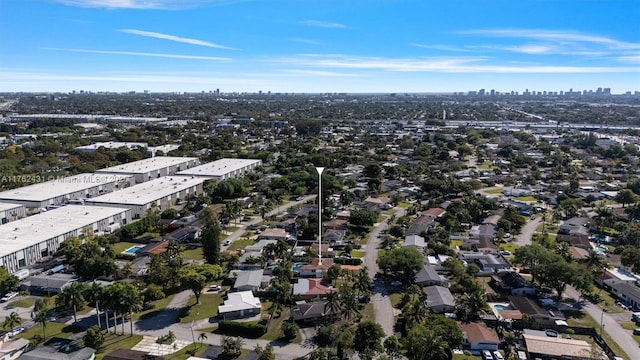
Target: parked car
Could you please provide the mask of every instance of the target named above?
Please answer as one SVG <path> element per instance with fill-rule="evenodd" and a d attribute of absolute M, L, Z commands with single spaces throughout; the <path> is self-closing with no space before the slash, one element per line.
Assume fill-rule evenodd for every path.
<path fill-rule="evenodd" d="M 640 328 L 635 328 L 633 331 L 633 335 L 640 335 Z"/>
<path fill-rule="evenodd" d="M 402 286 L 402 282 L 396 280 L 394 281 L 393 281 L 389 284 L 392 286 Z"/>
<path fill-rule="evenodd" d="M 502 354 L 498 351 L 497 350 L 493 352 L 493 358 L 496 360 L 504 360 L 504 358 Z"/>
<path fill-rule="evenodd" d="M 224 242 L 224 246 L 227 246 L 231 244 L 231 241 L 229 240 L 227 240 Z"/>
<path fill-rule="evenodd" d="M 8 336 L 11 338 L 12 338 L 25 331 L 25 328 L 23 327 L 17 327 L 8 332 Z"/>
<path fill-rule="evenodd" d="M 500 254 L 506 256 L 510 256 L 513 254 L 509 251 L 503 250 L 505 251 L 500 251 Z"/>
<path fill-rule="evenodd" d="M 209 291 L 220 291 L 221 289 L 222 288 L 218 285 L 212 285 L 209 287 Z"/>
<path fill-rule="evenodd" d="M 18 296 L 18 293 L 16 292 L 10 292 L 4 295 L 1 299 L 0 297 L 0 302 L 6 302 Z"/>
<path fill-rule="evenodd" d="M 494 360 L 494 359 L 490 351 L 488 350 L 482 350 L 482 356 L 483 360 Z"/>

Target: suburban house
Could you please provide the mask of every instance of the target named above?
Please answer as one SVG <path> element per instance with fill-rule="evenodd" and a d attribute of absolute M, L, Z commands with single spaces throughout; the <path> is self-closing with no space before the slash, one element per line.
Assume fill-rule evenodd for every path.
<path fill-rule="evenodd" d="M 321 265 L 318 258 L 313 258 L 310 264 L 303 265 L 299 269 L 299 277 L 305 277 L 322 278 L 327 271 L 333 264 L 333 259 L 327 258 L 323 258 Z"/>
<path fill-rule="evenodd" d="M 261 253 L 263 252 L 265 247 L 270 244 L 276 244 L 278 240 L 266 240 L 262 239 L 264 240 L 259 240 L 258 242 L 247 246 L 243 249 L 247 252 L 257 252 Z"/>
<path fill-rule="evenodd" d="M 448 288 L 440 286 L 429 286 L 423 288 L 423 292 L 427 295 L 426 305 L 429 309 L 435 313 L 443 313 L 450 312 L 454 311 L 456 304 L 455 300 L 452 294 Z"/>
<path fill-rule="evenodd" d="M 293 295 L 300 298 L 304 299 L 308 299 L 325 297 L 328 293 L 337 291 L 338 289 L 326 285 L 322 283 L 322 279 L 318 278 L 299 278 L 297 282 L 293 287 Z"/>
<path fill-rule="evenodd" d="M 431 228 L 435 226 L 434 217 L 427 215 L 423 215 L 415 219 L 413 222 L 405 233 L 405 236 L 412 235 L 419 235 L 427 232 Z"/>
<path fill-rule="evenodd" d="M 237 271 L 237 276 L 233 288 L 236 291 L 256 291 L 260 289 L 263 285 L 268 285 L 269 281 L 269 276 L 265 279 L 263 270 L 247 270 L 245 271 Z"/>
<path fill-rule="evenodd" d="M 263 268 L 262 257 L 262 253 L 255 251 L 249 251 L 242 254 L 242 255 L 234 266 L 236 269 L 243 270 L 254 270 Z"/>
<path fill-rule="evenodd" d="M 259 240 L 286 240 L 287 238 L 287 233 L 284 229 L 274 228 L 268 228 L 270 229 L 266 229 L 261 233 L 259 234 L 258 239 Z"/>
<path fill-rule="evenodd" d="M 424 287 L 437 285 L 440 286 L 448 286 L 448 279 L 444 276 L 438 274 L 434 267 L 429 265 L 430 264 L 425 264 L 422 270 L 421 270 L 415 275 L 414 282 L 418 285 Z"/>
<path fill-rule="evenodd" d="M 530 282 L 526 280 L 518 273 L 514 271 L 499 271 L 491 276 L 492 280 L 502 291 L 508 292 L 512 295 L 518 295 L 522 296 L 529 295 L 535 295 L 536 291 L 535 286 Z"/>
<path fill-rule="evenodd" d="M 262 306 L 260 300 L 254 296 L 251 291 L 240 291 L 242 292 L 229 293 L 227 298 L 222 305 L 219 306 L 218 310 L 219 316 L 223 319 L 232 319 L 250 317 L 260 314 Z"/>
<path fill-rule="evenodd" d="M 441 218 L 445 215 L 446 211 L 446 210 L 442 208 L 437 207 L 435 208 L 431 208 L 427 210 L 422 212 L 422 215 L 430 216 L 437 219 Z"/>
<path fill-rule="evenodd" d="M 333 229 L 327 229 L 322 236 L 322 238 L 323 242 L 327 242 L 331 244 L 338 245 L 343 245 L 346 232 L 345 230 Z"/>
<path fill-rule="evenodd" d="M 589 230 L 588 226 L 589 218 L 581 217 L 574 217 L 564 222 L 558 230 L 557 237 L 557 241 L 567 242 L 571 245 L 584 248 L 590 251 L 591 246 L 589 242 Z"/>
<path fill-rule="evenodd" d="M 475 263 L 480 269 L 479 275 L 487 275 L 503 269 L 509 269 L 513 266 L 502 256 L 498 254 L 492 253 L 464 252 L 458 253 L 458 258 L 464 261 L 468 264 Z"/>
<path fill-rule="evenodd" d="M 472 353 L 477 353 L 483 350 L 488 350 L 492 351 L 497 350 L 500 343 L 500 341 L 495 331 L 489 328 L 483 323 L 480 322 L 466 323 L 457 322 L 463 333 L 463 346 L 469 348 Z"/>
<path fill-rule="evenodd" d="M 407 247 L 414 248 L 422 252 L 427 246 L 427 244 L 424 237 L 417 235 L 407 235 L 402 245 L 402 247 Z"/>
<path fill-rule="evenodd" d="M 532 335 L 524 333 L 523 336 L 528 354 L 530 359 L 563 359 L 580 360 L 589 358 L 592 351 L 592 345 L 583 340 L 568 339 L 560 337 L 551 337 L 540 335 Z"/>
<path fill-rule="evenodd" d="M 45 345 L 36 348 L 19 356 L 18 359 L 23 360 L 92 360 L 95 358 L 96 350 L 88 347 L 79 347 L 76 341 L 54 337 L 55 338 L 49 340 Z"/>
<path fill-rule="evenodd" d="M 319 321 L 323 319 L 325 315 L 326 302 L 322 301 L 310 302 L 298 301 L 300 302 L 296 302 L 296 307 L 292 310 L 291 314 L 294 320 L 295 321 L 301 324 L 314 324 Z"/>
<path fill-rule="evenodd" d="M 512 307 L 520 312 L 531 320 L 543 326 L 556 326 L 558 320 L 565 321 L 566 319 L 560 311 L 555 311 L 547 310 L 538 305 L 534 299 L 523 296 L 509 296 L 508 298 Z"/>
<path fill-rule="evenodd" d="M 635 308 L 640 308 L 640 288 L 634 283 L 623 282 L 619 283 L 611 284 L 611 293 L 615 296 L 622 300 L 625 304 L 629 305 Z"/>

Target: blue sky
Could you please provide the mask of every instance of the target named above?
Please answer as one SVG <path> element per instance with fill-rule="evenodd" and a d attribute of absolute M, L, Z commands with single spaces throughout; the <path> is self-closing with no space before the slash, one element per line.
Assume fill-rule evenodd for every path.
<path fill-rule="evenodd" d="M 46 0 L 0 0 L 0 91 L 178 91 L 267 92 L 446 92 L 484 89 L 502 91 L 540 91 L 579 90 L 609 87 L 615 93 L 640 90 L 640 0 L 594 0 L 445 0 Z"/>

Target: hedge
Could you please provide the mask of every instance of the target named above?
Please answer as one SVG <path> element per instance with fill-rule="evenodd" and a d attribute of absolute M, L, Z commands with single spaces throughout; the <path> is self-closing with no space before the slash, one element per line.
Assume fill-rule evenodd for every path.
<path fill-rule="evenodd" d="M 337 257 L 335 258 L 334 259 L 334 263 L 344 265 L 360 265 L 362 264 L 362 260 L 359 258 L 347 258 Z"/>
<path fill-rule="evenodd" d="M 267 332 L 267 326 L 259 324 L 250 322 L 240 322 L 229 320 L 223 320 L 219 322 L 218 331 L 225 334 L 236 335 L 252 338 L 257 338 L 263 335 Z"/>

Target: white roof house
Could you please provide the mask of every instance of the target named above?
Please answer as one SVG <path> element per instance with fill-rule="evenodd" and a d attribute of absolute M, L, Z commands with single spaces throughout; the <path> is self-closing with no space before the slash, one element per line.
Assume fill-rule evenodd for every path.
<path fill-rule="evenodd" d="M 255 297 L 251 291 L 242 291 L 228 294 L 228 299 L 224 301 L 224 304 L 219 306 L 218 311 L 220 317 L 227 318 L 235 318 L 256 315 L 260 313 L 262 304 L 259 299 Z"/>
<path fill-rule="evenodd" d="M 208 163 L 176 173 L 179 175 L 203 177 L 208 179 L 223 180 L 242 177 L 252 171 L 252 170 L 263 163 L 259 160 L 249 159 L 225 158 Z"/>
<path fill-rule="evenodd" d="M 69 201 L 91 197 L 110 192 L 129 185 L 133 183 L 133 177 L 130 175 L 98 174 L 85 173 L 72 176 L 52 179 L 48 181 L 1 192 L 0 193 L 0 201 L 22 204 L 29 208 L 34 209 L 46 208 L 51 205 L 62 205 Z"/>
<path fill-rule="evenodd" d="M 178 157 L 162 156 L 160 157 L 154 157 L 115 166 L 97 170 L 96 173 L 113 173 L 134 175 L 137 183 L 146 182 L 164 176 L 173 175 L 177 172 L 196 166 L 199 162 L 198 158 L 192 157 Z"/>
<path fill-rule="evenodd" d="M 117 224 L 123 225 L 131 221 L 130 211 L 124 208 L 69 205 L 63 207 L 14 221 L 0 226 L 0 266 L 4 266 L 10 272 L 14 272 L 20 268 L 34 264 L 43 257 L 48 256 L 58 250 L 60 243 L 69 238 L 82 235 L 86 227 L 93 232 L 108 231 L 112 225 Z"/>
<path fill-rule="evenodd" d="M 176 200 L 186 200 L 193 196 L 198 195 L 202 190 L 202 185 L 205 179 L 199 178 L 180 176 L 167 176 L 129 187 L 125 189 L 100 196 L 84 201 L 88 205 L 121 207 L 131 209 L 133 219 L 145 216 L 148 210 L 155 208 L 160 211 L 165 210 L 176 204 Z"/>
<path fill-rule="evenodd" d="M 137 142 L 97 142 L 92 144 L 76 147 L 75 149 L 82 152 L 94 152 L 102 147 L 109 149 L 118 149 L 124 147 L 130 150 L 140 148 L 147 148 L 147 143 Z"/>

